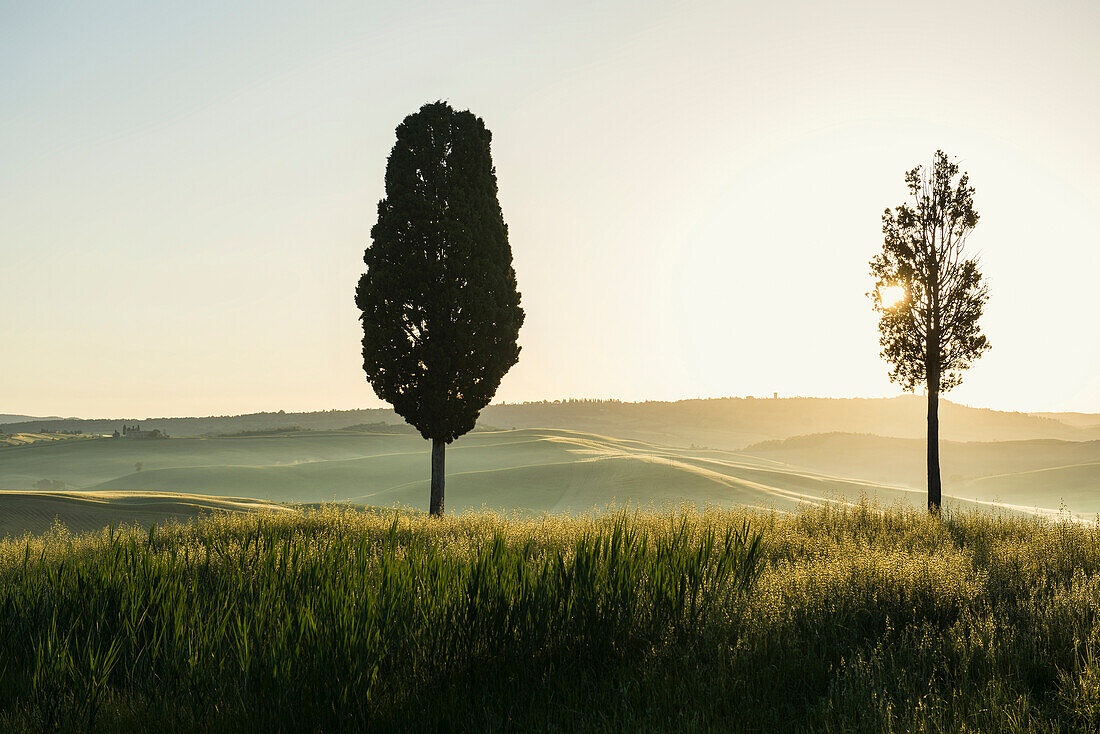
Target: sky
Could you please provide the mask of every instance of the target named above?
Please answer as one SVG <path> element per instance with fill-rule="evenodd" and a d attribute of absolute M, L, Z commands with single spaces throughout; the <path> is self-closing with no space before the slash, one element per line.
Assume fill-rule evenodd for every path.
<path fill-rule="evenodd" d="M 605 2 L 192 2 L 0 3 L 0 414 L 146 417 L 381 406 L 361 371 L 359 322 L 353 299 L 397 123 L 425 103 L 441 99 L 481 116 L 493 133 L 493 156 L 526 316 L 520 360 L 500 385 L 497 401 L 592 397 L 638 400 L 750 395 L 876 397 L 898 395 L 880 356 L 867 262 L 881 246 L 881 214 L 905 200 L 904 172 L 942 148 L 969 172 L 981 221 L 968 242 L 989 281 L 990 299 L 981 323 L 992 345 L 948 399 L 998 410 L 1100 412 L 1100 134 L 1100 3 L 1090 2 Z"/>

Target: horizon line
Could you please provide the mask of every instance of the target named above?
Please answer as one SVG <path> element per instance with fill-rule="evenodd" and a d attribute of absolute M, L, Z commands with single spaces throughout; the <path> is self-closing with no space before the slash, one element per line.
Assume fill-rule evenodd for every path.
<path fill-rule="evenodd" d="M 535 400 L 494 402 L 483 408 L 513 406 L 582 403 L 611 403 L 625 405 L 668 404 L 691 402 L 746 400 L 774 402 L 800 400 L 831 401 L 892 401 L 902 399 L 917 399 L 924 400 L 925 396 L 915 393 L 904 392 L 896 395 L 875 397 L 853 396 L 843 397 L 800 395 L 778 396 L 733 395 L 702 397 L 689 397 L 666 400 L 657 399 L 629 400 L 609 398 L 573 397 Z M 332 408 L 308 410 L 269 410 L 235 413 L 211 413 L 204 415 L 167 415 L 138 417 L 130 416 L 99 416 L 95 417 L 46 415 L 6 414 L 26 420 L 13 421 L 9 424 L 24 423 L 34 421 L 98 421 L 124 420 L 143 421 L 201 419 L 242 417 L 256 415 L 305 415 L 324 413 L 379 411 L 394 412 L 391 406 Z M 1062 414 L 1099 415 L 1088 411 L 1008 410 L 968 404 L 941 397 L 940 402 L 975 410 L 988 410 L 994 412 L 1027 415 Z"/>

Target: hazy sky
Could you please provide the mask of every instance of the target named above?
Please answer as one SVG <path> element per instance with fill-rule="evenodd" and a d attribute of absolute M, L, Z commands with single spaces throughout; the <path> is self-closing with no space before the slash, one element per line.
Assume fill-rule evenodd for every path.
<path fill-rule="evenodd" d="M 879 357 L 867 262 L 881 245 L 881 211 L 904 200 L 903 172 L 942 147 L 970 172 L 981 221 L 969 244 L 980 254 L 992 293 L 983 324 L 993 346 L 948 397 L 969 404 L 1015 410 L 1100 410 L 1100 127 L 1100 2 L 539 2 L 191 2 L 0 2 L 0 413 L 130 416 L 191 415 L 378 406 L 359 364 L 360 329 L 353 299 L 396 125 L 425 102 L 443 99 L 481 115 L 494 134 L 493 153 L 526 316 L 521 357 L 497 395 L 508 401 L 574 396 L 643 399 L 743 395 L 883 396 L 897 394 Z"/>

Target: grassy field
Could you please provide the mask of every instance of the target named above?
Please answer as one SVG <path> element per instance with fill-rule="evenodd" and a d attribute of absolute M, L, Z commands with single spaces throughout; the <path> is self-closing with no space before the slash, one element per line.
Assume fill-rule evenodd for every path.
<path fill-rule="evenodd" d="M 907 508 L 825 507 L 790 514 L 718 509 L 631 515 L 524 518 L 479 513 L 433 520 L 418 514 L 339 510 L 226 515 L 154 529 L 73 536 L 62 531 L 0 544 L 0 730 L 157 731 L 522 730 L 545 731 L 1096 731 L 1100 717 L 1100 529 L 1073 523 L 974 513 L 949 513 L 941 520 Z"/>
<path fill-rule="evenodd" d="M 158 440 L 79 440 L 0 448 L 0 534 L 44 530 L 55 515 L 75 529 L 91 529 L 110 522 L 152 522 L 159 518 L 188 516 L 220 502 L 297 503 L 336 502 L 426 510 L 428 495 L 428 443 L 406 432 L 339 431 L 284 431 L 275 434 Z M 583 512 L 610 504 L 644 508 L 683 503 L 793 511 L 824 502 L 870 500 L 919 506 L 924 502 L 922 441 L 843 435 L 792 439 L 739 452 L 669 446 L 562 429 L 522 429 L 474 432 L 453 443 L 447 450 L 447 509 L 456 512 L 481 509 L 538 512 Z M 1100 465 L 1100 442 L 1043 441 L 943 445 L 947 505 L 963 508 L 998 502 L 1029 510 L 1039 506 L 1056 512 L 1062 505 L 1088 519 L 1100 511 L 1096 470 Z"/>

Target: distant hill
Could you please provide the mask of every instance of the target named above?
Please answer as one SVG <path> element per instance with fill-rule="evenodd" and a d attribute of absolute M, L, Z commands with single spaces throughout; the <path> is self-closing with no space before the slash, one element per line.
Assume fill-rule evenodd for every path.
<path fill-rule="evenodd" d="M 45 420 L 50 421 L 59 420 L 59 416 L 44 417 L 9 414 L 4 414 L 0 413 L 0 426 L 9 423 L 19 423 L 31 421 L 41 421 Z"/>
<path fill-rule="evenodd" d="M 1100 414 L 1090 413 L 1068 412 L 1054 413 L 1056 412 L 1048 412 L 1044 413 L 1030 413 L 1035 416 L 1052 419 L 1075 427 L 1096 430 L 1100 430 Z"/>
<path fill-rule="evenodd" d="M 922 396 L 910 395 L 886 399 L 847 399 L 795 398 L 773 399 L 731 398 L 635 403 L 576 401 L 489 406 L 482 413 L 483 420 L 497 426 L 565 428 L 680 445 L 694 444 L 734 450 L 764 440 L 827 432 L 866 433 L 903 438 L 924 438 L 926 402 Z M 1048 438 L 1067 440 L 1100 439 L 1100 430 L 1072 426 L 1052 418 L 963 406 L 949 401 L 941 401 L 941 439 L 959 441 L 997 441 Z"/>
<path fill-rule="evenodd" d="M 19 423 L 0 424 L 0 433 L 38 432 L 44 428 L 51 431 L 70 430 L 82 430 L 86 433 L 110 434 L 124 424 L 139 424 L 143 430 L 158 430 L 173 437 L 189 437 L 248 432 L 277 430 L 289 426 L 310 430 L 334 430 L 357 424 L 379 423 L 402 423 L 401 419 L 390 409 L 363 409 L 359 410 L 336 410 L 301 413 L 268 412 L 231 416 L 188 417 L 137 419 L 132 417 L 104 419 L 36 419 Z"/>
<path fill-rule="evenodd" d="M 131 497 L 156 505 L 153 498 L 171 495 L 242 498 L 278 503 L 350 502 L 359 505 L 426 509 L 428 494 L 429 444 L 415 434 L 340 430 L 158 441 L 89 440 L 0 448 L 0 496 L 0 514 L 26 511 L 24 499 L 43 487 L 59 487 L 72 496 L 88 492 Z M 613 502 L 641 508 L 683 503 L 746 506 L 792 511 L 809 504 L 868 499 L 884 504 L 923 505 L 923 489 L 814 470 L 768 456 L 712 449 L 690 449 L 557 428 L 474 432 L 456 441 L 447 451 L 447 508 L 453 512 L 483 508 L 528 512 L 587 512 Z M 1100 511 L 1100 493 L 1083 491 L 1090 481 L 1088 443 L 1079 455 L 1069 455 L 1070 448 L 1054 440 L 1050 463 L 1043 463 L 1038 449 L 1031 460 L 1003 469 L 1046 472 L 1037 483 L 1019 472 L 945 484 L 945 504 L 954 509 L 977 507 L 1000 500 L 1027 511 L 1037 507 L 1056 510 L 1063 499 L 1072 511 L 1088 515 Z M 126 521 L 134 515 L 132 505 L 99 503 L 93 507 L 95 522 Z M 888 451 L 912 454 L 919 441 L 886 438 Z M 1053 471 L 1066 460 L 1080 461 L 1081 470 Z M 1026 453 L 1007 443 L 1004 455 Z M 46 521 L 39 508 L 33 522 Z M 188 510 L 172 505 L 171 513 Z"/>
<path fill-rule="evenodd" d="M 1087 512 L 1100 511 L 1100 441 L 1065 441 L 1049 439 L 1022 441 L 982 442 L 941 442 L 940 451 L 944 491 L 962 497 L 975 497 L 1017 504 L 1057 507 L 1061 502 L 1072 508 Z M 837 433 L 793 437 L 782 440 L 764 442 L 745 448 L 744 453 L 755 457 L 777 461 L 789 467 L 849 478 L 920 489 L 926 487 L 925 444 L 923 440 Z"/>
<path fill-rule="evenodd" d="M 478 423 L 484 427 L 517 428 L 560 428 L 673 445 L 736 449 L 765 440 L 826 432 L 867 433 L 900 438 L 923 438 L 925 429 L 925 402 L 923 397 L 911 395 L 885 399 L 784 398 L 780 399 L 729 398 L 634 403 L 582 400 L 488 405 Z M 158 429 L 174 438 L 270 430 L 293 426 L 311 430 L 330 430 L 381 423 L 400 425 L 404 423 L 391 409 L 372 409 L 299 413 L 270 412 L 235 416 L 138 419 L 39 419 L 29 422 L 0 425 L 0 433 L 30 433 L 48 430 L 82 430 L 86 433 L 111 433 L 123 423 L 138 423 L 146 430 Z M 1100 439 L 1100 425 L 1091 427 L 1075 417 L 1066 422 L 1049 416 L 973 408 L 943 400 L 941 407 L 941 438 L 949 441 L 999 441 L 1041 439 L 1080 440 Z"/>

